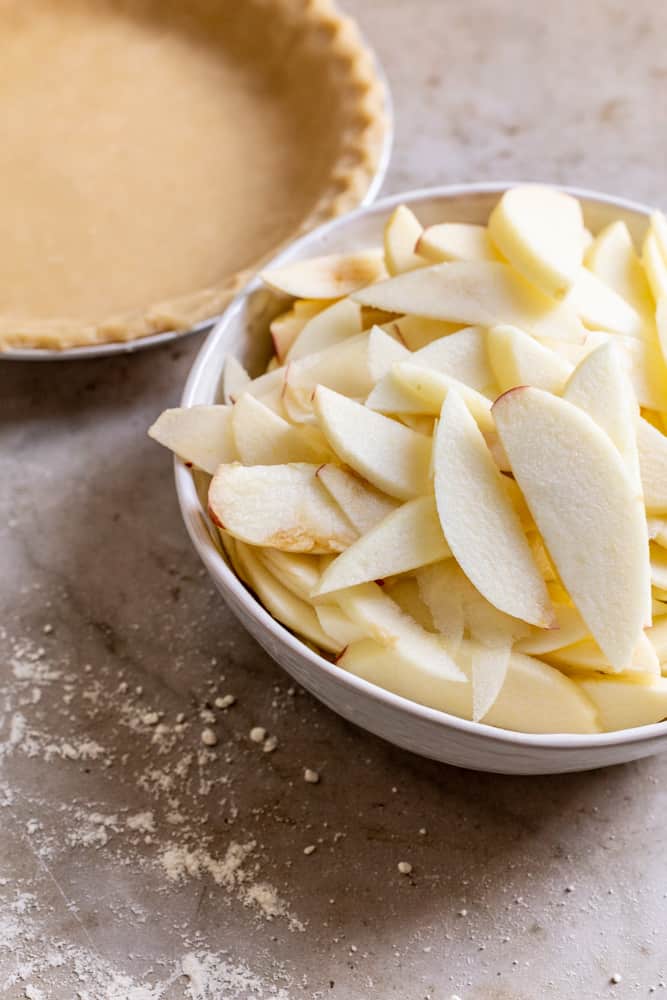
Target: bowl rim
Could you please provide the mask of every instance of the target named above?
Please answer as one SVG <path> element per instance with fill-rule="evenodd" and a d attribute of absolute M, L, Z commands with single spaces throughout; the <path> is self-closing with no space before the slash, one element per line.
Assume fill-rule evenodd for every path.
<path fill-rule="evenodd" d="M 634 745 L 663 737 L 667 732 L 667 721 L 597 734 L 573 734 L 567 733 L 537 734 L 517 732 L 467 720 L 413 701 L 347 672 L 318 653 L 274 618 L 245 586 L 225 561 L 211 539 L 207 514 L 201 508 L 190 469 L 174 456 L 174 472 L 177 495 L 182 517 L 191 540 L 204 564 L 223 594 L 228 591 L 254 621 L 293 653 L 307 660 L 313 668 L 323 671 L 352 692 L 357 692 L 396 711 L 442 728 L 520 748 L 573 752 Z M 414 189 L 383 198 L 323 224 L 285 247 L 266 265 L 266 269 L 277 266 L 336 229 L 344 227 L 361 216 L 387 214 L 400 204 L 417 205 L 422 201 L 437 199 L 449 200 L 471 194 L 499 194 L 511 187 L 527 183 L 542 183 L 534 180 L 463 183 Z M 195 358 L 184 387 L 180 405 L 185 407 L 198 404 L 197 393 L 202 376 L 224 337 L 227 326 L 241 309 L 246 298 L 263 284 L 257 273 L 236 295 L 209 334 Z M 557 184 L 548 185 L 583 200 L 603 204 L 649 217 L 653 209 L 642 203 L 589 189 Z"/>

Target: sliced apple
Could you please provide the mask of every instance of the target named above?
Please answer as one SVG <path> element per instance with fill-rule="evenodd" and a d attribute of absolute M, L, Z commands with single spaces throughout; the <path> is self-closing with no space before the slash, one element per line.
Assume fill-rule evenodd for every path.
<path fill-rule="evenodd" d="M 653 625 L 645 631 L 646 636 L 653 647 L 660 663 L 663 664 L 667 663 L 667 615 L 663 609 L 661 616 L 656 618 Z"/>
<path fill-rule="evenodd" d="M 361 536 L 373 528 L 389 514 L 397 508 L 399 501 L 378 490 L 368 482 L 349 470 L 334 464 L 324 464 L 317 471 L 318 478 L 330 495 L 339 505 L 348 519 Z"/>
<path fill-rule="evenodd" d="M 499 325 L 488 330 L 487 343 L 488 358 L 501 392 L 522 385 L 532 385 L 557 394 L 561 393 L 573 369 L 570 363 L 523 331 L 508 325 Z"/>
<path fill-rule="evenodd" d="M 457 665 L 442 638 L 426 631 L 407 615 L 374 583 L 367 583 L 336 593 L 336 601 L 349 618 L 368 631 L 372 638 L 402 660 L 408 669 L 421 668 L 429 670 L 435 676 L 453 682 L 466 682 L 466 676 Z"/>
<path fill-rule="evenodd" d="M 430 319 L 414 315 L 404 315 L 393 320 L 393 326 L 405 346 L 412 351 L 416 351 L 436 340 L 456 332 L 461 329 L 461 324 Z"/>
<path fill-rule="evenodd" d="M 650 220 L 650 229 L 655 238 L 657 246 L 664 261 L 667 265 L 667 218 L 662 211 L 656 211 L 652 213 Z"/>
<path fill-rule="evenodd" d="M 437 631 L 428 607 L 421 598 L 418 583 L 414 576 L 401 575 L 385 583 L 384 590 L 393 601 L 408 615 L 412 618 L 428 632 L 433 632 Z M 454 652 L 452 647 L 452 656 Z"/>
<path fill-rule="evenodd" d="M 563 192 L 540 185 L 522 185 L 506 191 L 490 215 L 488 229 L 490 238 L 506 259 L 529 281 L 537 286 L 546 294 L 555 298 L 563 297 L 574 284 L 582 263 L 584 244 L 584 228 L 580 204 L 575 198 Z"/>
<path fill-rule="evenodd" d="M 388 273 L 394 275 L 423 266 L 427 262 L 415 252 L 415 247 L 423 231 L 422 226 L 412 211 L 404 205 L 400 205 L 395 209 L 385 226 L 384 233 L 384 244 L 385 262 Z"/>
<path fill-rule="evenodd" d="M 213 521 L 236 538 L 252 545 L 271 547 L 290 552 L 308 552 L 316 554 L 342 552 L 356 539 L 357 533 L 316 477 L 317 466 L 305 464 L 245 467 L 239 464 L 221 465 L 209 486 L 209 508 Z"/>
<path fill-rule="evenodd" d="M 366 407 L 379 413 L 400 415 L 402 420 L 406 415 L 413 417 L 434 417 L 439 410 L 433 402 L 423 396 L 416 393 L 397 379 L 393 369 L 383 377 L 375 386 L 366 399 Z"/>
<path fill-rule="evenodd" d="M 609 663 L 597 644 L 590 638 L 585 638 L 568 646 L 564 646 L 544 654 L 544 658 L 555 665 L 567 671 L 595 670 L 603 673 L 614 674 L 619 673 Z M 660 675 L 660 665 L 655 651 L 643 632 L 633 652 L 632 659 L 625 672 L 629 675 L 640 675 L 646 679 Z"/>
<path fill-rule="evenodd" d="M 354 622 L 350 620 L 338 606 L 331 604 L 319 604 L 314 606 L 314 611 L 323 630 L 342 648 L 369 637 L 367 631 Z"/>
<path fill-rule="evenodd" d="M 371 249 L 354 252 L 335 254 L 299 261 L 261 273 L 263 281 L 276 291 L 299 298 L 310 299 L 334 299 L 341 298 L 370 283 L 381 280 L 385 276 L 384 255 L 380 249 Z"/>
<path fill-rule="evenodd" d="M 503 688 L 485 719 L 486 724 L 521 732 L 544 733 L 556 732 L 593 733 L 600 731 L 594 706 L 582 689 L 554 668 L 526 656 L 512 654 Z M 467 719 L 472 719 L 472 684 L 453 683 L 431 671 L 426 663 L 419 663 L 413 668 L 408 668 L 403 658 L 392 649 L 383 648 L 379 643 L 370 639 L 350 645 L 337 662 L 339 666 L 364 679 L 417 703 Z M 470 675 L 471 649 L 466 643 L 462 663 Z"/>
<path fill-rule="evenodd" d="M 495 377 L 487 359 L 486 342 L 487 338 L 486 330 L 480 327 L 468 327 L 433 341 L 408 357 L 411 363 L 441 371 L 483 394 L 496 394 Z"/>
<path fill-rule="evenodd" d="M 371 382 L 376 383 L 391 370 L 393 364 L 398 361 L 405 360 L 412 357 L 411 352 L 398 340 L 391 336 L 378 326 L 374 326 L 369 332 L 367 355 L 367 364 Z"/>
<path fill-rule="evenodd" d="M 251 381 L 250 377 L 245 369 L 238 359 L 232 355 L 227 355 L 224 362 L 221 387 L 225 404 L 233 404 L 241 395 L 245 390 Z"/>
<path fill-rule="evenodd" d="M 461 568 L 480 593 L 495 607 L 511 616 L 542 627 L 551 627 L 554 616 L 545 583 L 535 564 L 519 518 L 504 488 L 503 480 L 478 427 L 458 393 L 450 392 L 443 406 L 434 444 L 435 490 L 438 511 L 445 537 Z"/>
<path fill-rule="evenodd" d="M 237 557 L 243 569 L 246 581 L 270 613 L 283 624 L 320 648 L 332 653 L 339 653 L 343 646 L 323 630 L 312 606 L 292 593 L 261 561 L 253 551 L 242 543 L 236 543 Z"/>
<path fill-rule="evenodd" d="M 596 641 L 617 671 L 628 667 L 644 624 L 650 597 L 650 582 L 646 521 L 642 502 L 621 457 L 608 435 L 582 410 L 568 402 L 534 387 L 521 387 L 505 393 L 492 407 L 496 425 L 516 478 L 561 579 Z"/>
<path fill-rule="evenodd" d="M 667 513 L 667 437 L 645 419 L 640 417 L 637 427 L 637 441 L 641 479 L 646 510 L 654 514 L 662 514 Z"/>
<path fill-rule="evenodd" d="M 457 261 L 493 261 L 499 259 L 499 255 L 491 242 L 485 226 L 462 223 L 443 223 L 425 228 L 417 243 L 416 250 L 422 257 L 434 262 Z"/>
<path fill-rule="evenodd" d="M 318 596 L 362 583 L 379 580 L 410 571 L 448 557 L 451 553 L 444 537 L 438 516 L 435 501 L 432 497 L 420 497 L 406 503 L 392 512 L 382 521 L 361 537 L 331 563 L 325 571 L 313 596 Z"/>
<path fill-rule="evenodd" d="M 586 252 L 585 259 L 586 266 L 602 281 L 619 295 L 644 318 L 652 316 L 653 304 L 650 288 L 626 223 L 617 220 L 604 228 L 596 237 Z"/>
<path fill-rule="evenodd" d="M 661 546 L 654 543 L 650 543 L 650 552 L 651 582 L 654 587 L 664 591 L 667 590 L 667 551 Z"/>
<path fill-rule="evenodd" d="M 298 462 L 322 463 L 331 459 L 332 453 L 319 428 L 306 426 L 297 427 L 289 423 L 252 395 L 247 393 L 242 395 L 234 407 L 232 417 L 233 430 L 238 456 L 244 465 L 277 465 Z"/>
<path fill-rule="evenodd" d="M 667 718 L 667 678 L 657 678 L 650 684 L 643 684 L 608 678 L 597 677 L 589 679 L 578 679 L 576 682 L 595 706 L 603 729 L 609 731 L 624 729 L 660 722 Z"/>
<path fill-rule="evenodd" d="M 489 647 L 480 645 L 473 651 L 471 661 L 471 675 L 473 696 L 472 717 L 473 721 L 480 721 L 485 718 L 497 700 L 505 682 L 510 663 L 512 648 L 509 638 L 501 644 Z"/>
<path fill-rule="evenodd" d="M 309 602 L 311 593 L 318 585 L 327 557 L 283 551 L 271 548 L 257 548 L 254 553 L 282 583 L 297 596 Z"/>
<path fill-rule="evenodd" d="M 656 302 L 667 295 L 667 261 L 663 256 L 654 231 L 650 228 L 645 240 L 642 253 L 642 264 L 654 298 Z"/>
<path fill-rule="evenodd" d="M 323 386 L 317 386 L 314 398 L 314 409 L 322 429 L 330 445 L 340 458 L 379 489 L 399 499 L 409 499 L 429 492 L 429 472 L 432 443 L 430 439 Z"/>
<path fill-rule="evenodd" d="M 655 317 L 656 328 L 663 362 L 667 362 L 667 295 L 661 298 L 658 302 Z"/>
<path fill-rule="evenodd" d="M 554 608 L 556 615 L 556 625 L 551 630 L 537 629 L 532 629 L 529 634 L 519 639 L 515 645 L 516 651 L 535 656 L 543 656 L 555 650 L 580 642 L 588 637 L 588 629 L 579 612 L 574 606 L 559 604 L 554 602 Z"/>
<path fill-rule="evenodd" d="M 187 408 L 175 408 L 164 410 L 148 431 L 149 436 L 172 451 L 182 460 L 212 475 L 222 463 L 236 461 L 238 457 L 235 446 L 232 428 L 232 408 L 224 405 L 203 405 Z"/>
<path fill-rule="evenodd" d="M 283 363 L 292 345 L 310 319 L 326 308 L 326 301 L 312 300 L 296 300 L 290 309 L 282 313 L 270 322 L 270 331 L 276 356 L 279 362 Z"/>
<path fill-rule="evenodd" d="M 638 312 L 617 293 L 587 268 L 582 267 L 564 301 L 582 321 L 585 325 L 595 329 L 600 329 L 632 337 L 642 337 L 644 322 Z"/>
<path fill-rule="evenodd" d="M 647 525 L 649 540 L 654 541 L 663 548 L 667 548 L 667 517 L 663 516 L 657 516 L 647 517 Z"/>
<path fill-rule="evenodd" d="M 369 333 L 362 333 L 315 353 L 289 363 L 286 369 L 283 404 L 290 419 L 299 422 L 312 416 L 313 394 L 316 386 L 322 385 L 350 397 L 365 398 L 373 387 L 368 365 Z"/>
<path fill-rule="evenodd" d="M 355 301 L 396 312 L 410 313 L 434 319 L 470 325 L 492 326 L 502 323 L 510 323 L 539 336 L 582 343 L 585 337 L 584 328 L 576 314 L 565 304 L 556 302 L 524 279 L 505 263 L 482 261 L 445 263 L 415 270 L 363 288 L 352 295 Z"/>
<path fill-rule="evenodd" d="M 306 356 L 323 350 L 348 339 L 362 331 L 361 307 L 346 297 L 319 311 L 307 320 L 287 352 L 286 360 L 297 360 Z"/>
<path fill-rule="evenodd" d="M 452 389 L 458 393 L 482 430 L 489 433 L 495 429 L 491 415 L 491 404 L 488 399 L 464 383 L 442 372 L 421 367 L 410 362 L 398 362 L 392 368 L 391 376 L 400 387 L 420 399 L 429 414 L 439 415 L 443 403 Z"/>
<path fill-rule="evenodd" d="M 589 414 L 600 427 L 607 432 L 619 451 L 637 489 L 641 491 L 637 438 L 637 426 L 640 414 L 636 398 L 614 342 L 609 341 L 594 350 L 581 361 L 569 379 L 563 397 Z"/>

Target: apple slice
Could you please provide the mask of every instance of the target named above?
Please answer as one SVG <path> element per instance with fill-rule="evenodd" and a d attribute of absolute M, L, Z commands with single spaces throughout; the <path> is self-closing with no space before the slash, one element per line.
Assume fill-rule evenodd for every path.
<path fill-rule="evenodd" d="M 592 670 L 608 674 L 618 674 L 592 638 L 585 638 L 568 646 L 564 646 L 543 655 L 545 659 L 567 672 L 571 671 Z M 625 672 L 633 676 L 640 675 L 647 680 L 660 674 L 660 666 L 656 653 L 646 636 L 643 632 L 633 652 L 631 661 Z"/>
<path fill-rule="evenodd" d="M 667 265 L 667 217 L 660 211 L 656 211 L 652 213 L 650 220 L 650 229 L 655 239 L 657 246 L 664 261 Z"/>
<path fill-rule="evenodd" d="M 325 571 L 313 596 L 318 596 L 362 583 L 379 580 L 410 571 L 448 557 L 451 553 L 444 537 L 438 517 L 435 501 L 432 497 L 420 497 L 406 503 L 392 512 L 382 521 L 361 537 L 331 563 Z"/>
<path fill-rule="evenodd" d="M 367 360 L 368 371 L 372 382 L 376 383 L 391 370 L 392 366 L 395 362 L 405 360 L 412 357 L 411 352 L 398 340 L 391 336 L 378 326 L 373 326 L 369 334 Z"/>
<path fill-rule="evenodd" d="M 341 552 L 355 540 L 357 534 L 338 506 L 330 497 L 316 477 L 317 466 L 305 464 L 248 467 L 238 464 L 220 466 L 209 488 L 209 510 L 213 521 L 237 539 L 253 545 L 271 547 L 290 552 L 307 552 L 316 554 Z"/>
<path fill-rule="evenodd" d="M 290 419 L 297 422 L 312 419 L 315 386 L 322 385 L 348 396 L 365 399 L 373 387 L 368 364 L 369 333 L 362 333 L 315 353 L 289 363 L 286 369 L 283 399 L 283 405 Z"/>
<path fill-rule="evenodd" d="M 490 433 L 495 429 L 491 415 L 491 403 L 487 398 L 460 381 L 442 372 L 424 368 L 409 362 L 400 362 L 393 365 L 391 376 L 399 386 L 423 401 L 428 413 L 438 416 L 442 405 L 452 390 L 457 391 L 482 430 Z"/>
<path fill-rule="evenodd" d="M 334 254 L 291 263 L 262 273 L 261 277 L 268 286 L 279 292 L 299 298 L 312 299 L 334 299 L 341 298 L 368 284 L 380 280 L 385 276 L 384 255 L 380 249 L 371 249 L 348 253 Z"/>
<path fill-rule="evenodd" d="M 402 420 L 407 414 L 414 417 L 433 417 L 439 410 L 432 402 L 416 393 L 411 388 L 404 385 L 397 380 L 393 369 L 381 379 L 377 383 L 366 399 L 366 407 L 379 413 L 400 415 Z"/>
<path fill-rule="evenodd" d="M 429 473 L 432 443 L 430 439 L 323 386 L 317 386 L 314 399 L 314 409 L 327 440 L 340 459 L 345 462 L 379 489 L 399 499 L 409 499 L 429 492 Z"/>
<path fill-rule="evenodd" d="M 442 337 L 415 351 L 409 358 L 411 363 L 443 372 L 468 386 L 479 393 L 496 395 L 495 388 L 495 377 L 487 359 L 486 343 L 487 339 L 486 330 L 480 327 L 468 327 L 449 335 Z"/>
<path fill-rule="evenodd" d="M 576 680 L 578 684 L 595 706 L 604 731 L 612 731 L 647 725 L 662 721 L 667 718 L 667 678 L 657 678 L 650 684 L 634 683 L 618 679 L 596 677 Z"/>
<path fill-rule="evenodd" d="M 201 405 L 188 408 L 175 408 L 164 410 L 148 431 L 149 436 L 172 451 L 183 461 L 213 475 L 222 463 L 237 461 L 237 456 L 232 428 L 232 408 L 224 405 Z"/>
<path fill-rule="evenodd" d="M 349 299 L 344 298 L 319 311 L 305 323 L 287 353 L 286 360 L 294 361 L 342 342 L 362 331 L 361 307 Z"/>
<path fill-rule="evenodd" d="M 221 387 L 225 404 L 233 404 L 240 397 L 251 381 L 250 377 L 241 363 L 232 355 L 227 355 L 224 362 Z"/>
<path fill-rule="evenodd" d="M 601 428 L 607 432 L 619 451 L 637 489 L 641 492 L 641 485 L 637 441 L 637 426 L 640 414 L 638 405 L 628 377 L 622 366 L 615 344 L 611 340 L 597 348 L 581 361 L 569 379 L 563 397 L 589 414 Z"/>
<path fill-rule="evenodd" d="M 667 663 L 667 615 L 663 606 L 660 617 L 657 617 L 653 625 L 645 631 L 647 637 L 654 649 L 659 662 L 663 664 Z"/>
<path fill-rule="evenodd" d="M 490 215 L 488 229 L 490 238 L 506 259 L 529 281 L 537 286 L 546 294 L 555 298 L 562 298 L 575 283 L 582 263 L 584 244 L 584 230 L 581 209 L 578 201 L 566 193 L 540 185 L 523 185 L 506 191 Z"/>
<path fill-rule="evenodd" d="M 663 297 L 667 296 L 667 260 L 663 255 L 655 232 L 651 225 L 644 243 L 642 253 L 642 263 L 645 273 L 656 303 Z"/>
<path fill-rule="evenodd" d="M 388 273 L 394 275 L 423 266 L 427 262 L 415 252 L 415 247 L 423 231 L 422 226 L 412 211 L 404 205 L 400 205 L 395 209 L 385 226 L 384 233 L 384 244 L 385 262 Z"/>
<path fill-rule="evenodd" d="M 646 510 L 654 514 L 660 514 L 667 513 L 667 437 L 645 419 L 640 417 L 637 427 L 637 441 L 641 479 Z"/>
<path fill-rule="evenodd" d="M 659 516 L 647 517 L 647 525 L 649 540 L 654 541 L 663 548 L 667 548 L 667 517 L 663 516 Z"/>
<path fill-rule="evenodd" d="M 270 324 L 270 331 L 276 356 L 280 364 L 284 363 L 288 352 L 294 342 L 310 319 L 326 308 L 327 303 L 317 300 L 296 300 L 291 308 L 273 319 Z"/>
<path fill-rule="evenodd" d="M 239 458 L 244 465 L 278 465 L 299 462 L 321 463 L 331 459 L 332 454 L 324 437 L 317 427 L 295 427 L 253 396 L 247 393 L 242 395 L 234 407 L 232 414 L 233 433 Z"/>
<path fill-rule="evenodd" d="M 545 583 L 536 566 L 519 518 L 504 488 L 503 480 L 478 427 L 458 393 L 452 391 L 443 405 L 434 443 L 435 491 L 438 512 L 445 537 L 462 570 L 480 593 L 495 607 L 513 617 L 541 627 L 551 627 L 555 618 Z"/>
<path fill-rule="evenodd" d="M 393 320 L 392 324 L 405 346 L 411 351 L 416 351 L 436 340 L 456 332 L 461 329 L 461 324 L 430 319 L 414 315 L 405 315 Z"/>
<path fill-rule="evenodd" d="M 341 649 L 351 644 L 367 638 L 368 635 L 366 631 L 347 617 L 340 608 L 332 604 L 317 604 L 313 609 L 322 628 Z"/>
<path fill-rule="evenodd" d="M 298 597 L 310 603 L 310 594 L 319 584 L 324 563 L 328 557 L 282 551 L 270 548 L 259 548 L 254 550 L 256 555 L 281 582 Z"/>
<path fill-rule="evenodd" d="M 643 505 L 624 462 L 608 435 L 585 412 L 568 402 L 534 387 L 512 389 L 497 400 L 493 408 L 496 425 L 516 478 L 561 579 L 594 637 L 616 670 L 627 668 L 643 627 L 650 598 L 650 581 L 646 521 Z"/>
<path fill-rule="evenodd" d="M 531 385 L 559 395 L 573 369 L 570 363 L 523 331 L 508 325 L 498 325 L 488 330 L 487 343 L 488 359 L 501 391 L 522 385 Z"/>
<path fill-rule="evenodd" d="M 667 550 L 660 546 L 654 543 L 650 543 L 650 553 L 651 581 L 653 586 L 661 590 L 667 590 Z"/>
<path fill-rule="evenodd" d="M 421 598 L 416 578 L 412 576 L 401 575 L 386 583 L 384 590 L 393 601 L 408 615 L 412 618 L 423 628 L 429 632 L 437 632 L 430 611 Z M 455 650 L 450 646 L 453 656 Z"/>
<path fill-rule="evenodd" d="M 493 261 L 499 259 L 499 255 L 492 244 L 485 226 L 462 223 L 446 223 L 433 225 L 424 229 L 416 246 L 417 252 L 425 258 L 436 263 L 448 261 Z"/>
<path fill-rule="evenodd" d="M 512 648 L 510 637 L 501 644 L 489 647 L 479 645 L 473 651 L 471 661 L 471 675 L 473 696 L 472 719 L 477 722 L 483 720 L 488 714 L 497 700 L 505 682 L 510 663 Z"/>
<path fill-rule="evenodd" d="M 428 669 L 434 676 L 453 682 L 466 682 L 466 677 L 456 664 L 442 638 L 426 631 L 407 615 L 374 583 L 366 583 L 336 593 L 336 602 L 350 619 L 366 630 L 375 641 L 389 650 L 403 661 L 407 669 L 421 668 Z"/>
<path fill-rule="evenodd" d="M 543 656 L 561 648 L 575 644 L 588 637 L 588 629 L 575 606 L 554 603 L 554 608 L 556 615 L 556 625 L 551 630 L 537 629 L 532 629 L 530 633 L 517 641 L 514 648 L 518 652 L 536 656 Z"/>
<path fill-rule="evenodd" d="M 332 653 L 339 653 L 343 646 L 323 630 L 312 606 L 298 597 L 282 584 L 249 547 L 237 542 L 237 558 L 241 565 L 247 583 L 274 618 L 318 647 Z"/>
<path fill-rule="evenodd" d="M 338 503 L 345 515 L 360 535 L 364 535 L 397 508 L 398 501 L 376 489 L 371 484 L 350 471 L 335 464 L 324 464 L 317 471 L 318 478 L 333 499 Z"/>
<path fill-rule="evenodd" d="M 505 263 L 482 261 L 445 263 L 418 269 L 366 287 L 353 294 L 354 301 L 401 313 L 413 313 L 420 316 L 468 325 L 492 326 L 502 323 L 510 323 L 539 336 L 582 343 L 585 337 L 584 328 L 576 314 L 566 305 L 555 302 L 529 283 Z"/>
<path fill-rule="evenodd" d="M 632 337 L 641 337 L 644 325 L 642 318 L 632 306 L 588 269 L 582 266 L 574 283 L 564 301 L 586 326 Z"/>
<path fill-rule="evenodd" d="M 645 319 L 652 317 L 654 307 L 649 285 L 627 225 L 622 221 L 617 221 L 602 229 L 586 252 L 585 259 L 586 266 L 602 281 L 619 295 Z"/>
<path fill-rule="evenodd" d="M 663 362 L 667 362 L 667 296 L 663 296 L 658 302 L 656 311 L 655 320 L 659 343 L 662 356 Z"/>
<path fill-rule="evenodd" d="M 519 732 L 548 733 L 552 732 L 595 733 L 600 731 L 594 706 L 581 687 L 561 674 L 558 670 L 530 657 L 512 653 L 503 689 L 485 719 L 486 724 Z M 466 719 L 472 719 L 472 684 L 454 683 L 430 670 L 427 663 L 420 662 L 414 667 L 408 667 L 402 657 L 392 649 L 383 648 L 379 643 L 369 639 L 350 645 L 338 660 L 338 665 L 367 681 L 417 703 Z M 463 668 L 470 674 L 471 650 L 465 643 L 462 653 Z"/>

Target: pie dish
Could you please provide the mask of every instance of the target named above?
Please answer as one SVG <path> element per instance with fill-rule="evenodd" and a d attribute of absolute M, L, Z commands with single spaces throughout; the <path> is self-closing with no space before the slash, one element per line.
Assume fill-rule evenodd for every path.
<path fill-rule="evenodd" d="M 46 349 L 51 351 L 149 338 L 164 331 L 185 331 L 217 315 L 261 261 L 296 235 L 365 201 L 386 156 L 389 127 L 386 92 L 374 59 L 354 25 L 327 0 L 196 0 L 187 4 L 171 0 L 0 0 L 5 85 L 0 92 L 0 115 L 5 125 L 0 154 L 0 238 L 3 266 L 0 270 L 0 350 Z"/>

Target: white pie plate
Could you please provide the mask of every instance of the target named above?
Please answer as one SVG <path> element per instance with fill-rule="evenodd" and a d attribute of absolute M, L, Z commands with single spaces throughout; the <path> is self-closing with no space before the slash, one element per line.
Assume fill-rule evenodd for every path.
<path fill-rule="evenodd" d="M 346 672 L 320 656 L 275 620 L 237 578 L 214 541 L 215 532 L 200 501 L 194 476 L 180 461 L 175 462 L 176 485 L 183 518 L 193 543 L 227 604 L 258 642 L 300 685 L 349 721 L 397 745 L 424 756 L 466 768 L 505 773 L 540 774 L 585 770 L 630 761 L 667 749 L 667 722 L 600 735 L 526 735 L 471 722 L 411 702 Z M 391 211 L 401 202 L 412 206 L 424 224 L 446 221 L 485 222 L 500 193 L 510 186 L 510 182 L 433 188 L 388 198 L 326 224 L 291 245 L 274 259 L 272 266 L 322 254 L 381 244 L 383 225 Z M 271 355 L 267 321 L 280 309 L 275 298 L 256 277 L 232 302 L 203 345 L 188 377 L 182 400 L 183 407 L 220 401 L 219 384 L 225 354 L 232 353 L 258 373 Z M 588 226 L 594 231 L 616 218 L 624 219 L 637 239 L 643 235 L 650 209 L 638 204 L 588 191 L 569 188 L 582 202 Z"/>

